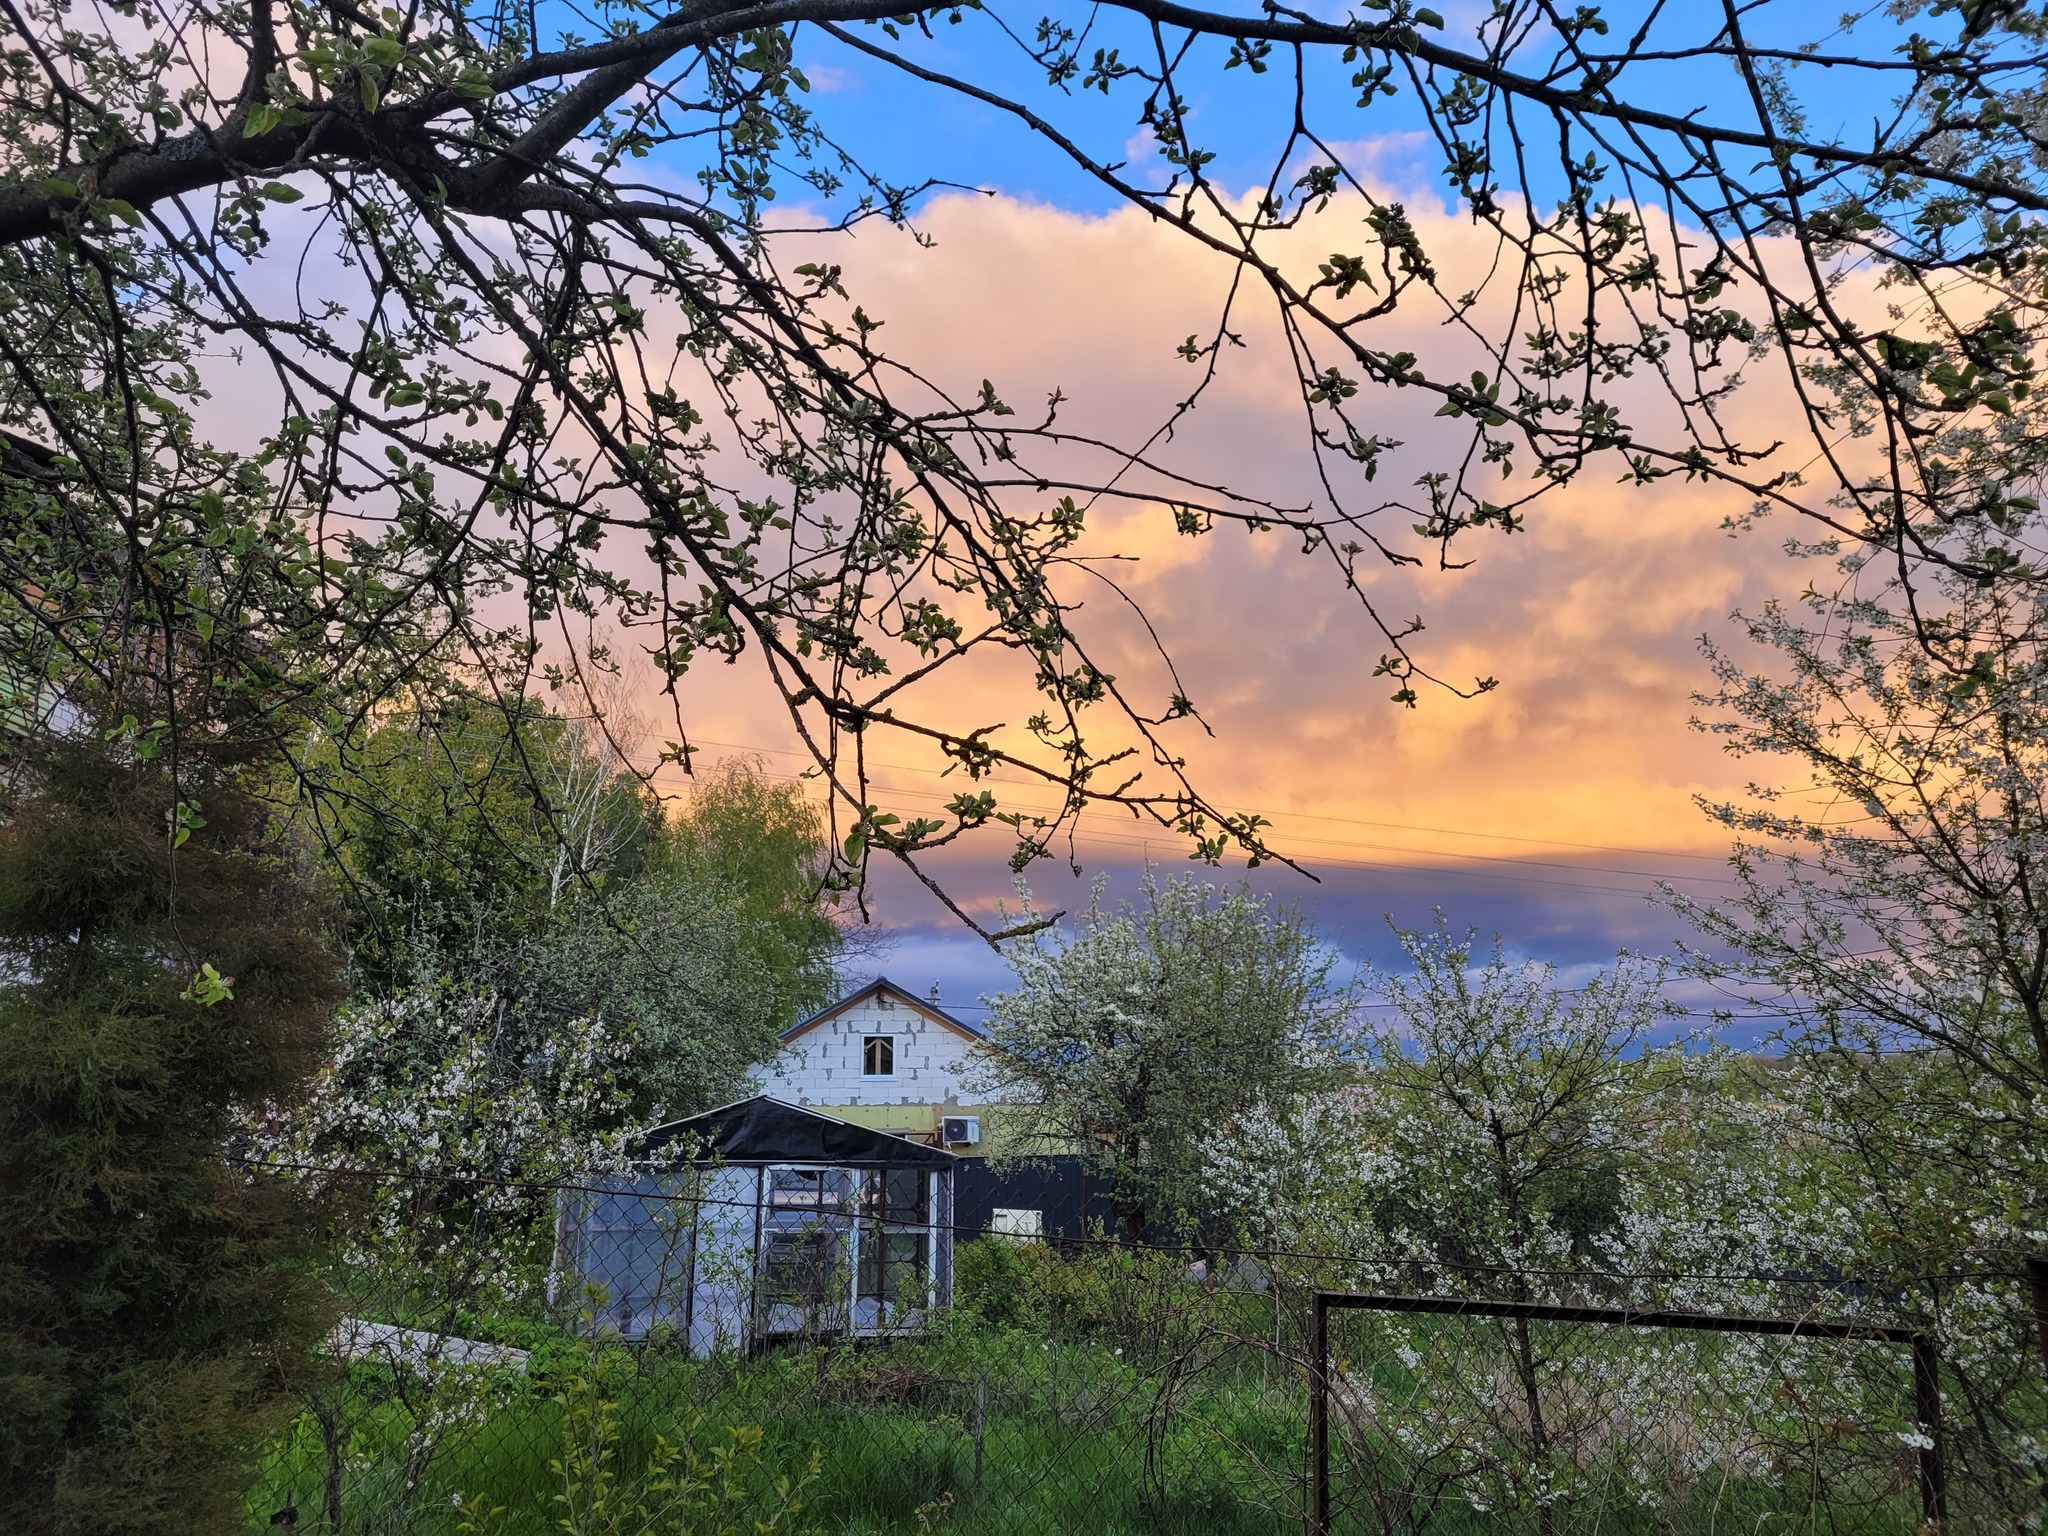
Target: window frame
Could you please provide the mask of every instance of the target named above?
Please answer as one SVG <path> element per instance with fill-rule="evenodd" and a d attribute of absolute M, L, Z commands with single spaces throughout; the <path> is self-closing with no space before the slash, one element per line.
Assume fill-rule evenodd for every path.
<path fill-rule="evenodd" d="M 885 1324 L 926 1310 L 934 1301 L 936 1179 L 929 1169 L 874 1167 L 862 1171 L 854 1294 L 856 1303 L 876 1303 L 879 1321 Z"/>
<path fill-rule="evenodd" d="M 895 1036 L 891 1034 L 869 1034 L 863 1036 L 861 1067 L 863 1080 L 893 1080 L 896 1076 Z M 887 1070 L 878 1072 L 871 1069 L 877 1045 L 884 1047 Z"/>

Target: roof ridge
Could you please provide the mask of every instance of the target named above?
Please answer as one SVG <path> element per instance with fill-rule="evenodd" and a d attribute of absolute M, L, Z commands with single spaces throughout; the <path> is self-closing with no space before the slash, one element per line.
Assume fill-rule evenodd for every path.
<path fill-rule="evenodd" d="M 835 1001 L 784 1030 L 779 1037 L 785 1042 L 828 1020 L 873 993 L 885 990 L 896 995 L 914 1008 L 953 1028 L 971 1040 L 984 1041 L 990 1037 L 986 1028 L 958 1018 L 927 998 L 921 998 L 886 975 L 877 974 L 868 981 L 848 992 Z"/>

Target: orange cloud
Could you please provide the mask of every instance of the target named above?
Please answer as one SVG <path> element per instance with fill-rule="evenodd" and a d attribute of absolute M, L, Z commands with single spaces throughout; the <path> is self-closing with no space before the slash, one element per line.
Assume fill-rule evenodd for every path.
<path fill-rule="evenodd" d="M 1762 533 L 1732 539 L 1719 525 L 1747 506 L 1724 489 L 1671 482 L 1625 489 L 1604 466 L 1539 504 L 1522 534 L 1473 536 L 1469 570 L 1376 570 L 1372 598 L 1390 618 L 1425 617 L 1421 653 L 1432 669 L 1455 681 L 1497 675 L 1499 691 L 1470 702 L 1428 692 L 1413 712 L 1389 703 L 1392 684 L 1371 674 L 1385 645 L 1325 565 L 1276 533 L 1183 538 L 1158 506 L 1107 506 L 1094 514 L 1092 552 L 1119 555 L 1115 579 L 1143 605 L 1217 735 L 1182 726 L 1175 740 L 1201 786 L 1230 807 L 1263 811 L 1307 859 L 1470 853 L 1471 841 L 1354 822 L 1466 828 L 1526 838 L 1712 851 L 1722 845 L 1690 800 L 1739 788 L 1743 773 L 1687 725 L 1690 692 L 1705 680 L 1695 642 L 1740 607 L 1801 579 Z M 1231 276 L 1227 264 L 1134 209 L 1094 218 L 1003 197 L 940 197 L 919 218 L 932 250 L 876 225 L 833 249 L 850 290 L 897 350 L 947 387 L 972 396 L 985 376 L 1023 413 L 1057 386 L 1070 398 L 1062 418 L 1109 437 L 1143 437 L 1186 393 L 1195 374 L 1173 351 L 1186 335 L 1209 333 Z M 1312 495 L 1311 463 L 1292 372 L 1279 349 L 1256 340 L 1263 315 L 1245 313 L 1248 348 L 1227 354 L 1222 378 L 1180 428 L 1174 448 L 1183 467 L 1284 501 Z M 693 675 L 684 689 L 687 722 L 706 739 L 789 747 L 787 729 L 745 670 Z M 1151 708 L 1163 703 L 1171 685 L 1144 632 L 1103 588 L 1083 617 L 1098 659 Z M 1029 709 L 1028 680 L 998 664 L 935 679 L 922 704 L 960 725 L 1015 720 Z M 1417 393 L 1374 402 L 1374 430 L 1408 443 L 1378 482 L 1396 496 L 1451 440 Z M 1374 346 L 1407 346 L 1439 377 L 1458 364 L 1456 335 L 1418 302 L 1375 336 Z M 1476 231 L 1437 208 L 1410 209 L 1448 278 L 1491 259 Z M 926 773 L 878 772 L 911 812 L 929 809 L 941 786 Z M 1341 219 L 1306 232 L 1287 253 L 1290 262 L 1324 254 Z M 878 761 L 928 769 L 912 744 L 875 740 Z M 1751 425 L 1765 421 L 1779 391 L 1767 385 L 1737 409 Z M 1623 391 L 1653 410 L 1655 390 Z M 1154 849 L 1172 858 L 1172 839 L 1153 834 Z M 1113 819 L 1087 826 L 1128 836 Z"/>

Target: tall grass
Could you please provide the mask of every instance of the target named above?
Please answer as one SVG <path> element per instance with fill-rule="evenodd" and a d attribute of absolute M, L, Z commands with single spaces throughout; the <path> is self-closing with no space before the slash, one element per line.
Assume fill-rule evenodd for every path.
<path fill-rule="evenodd" d="M 1190 1284 L 1184 1262 L 1155 1266 L 1112 1254 L 1095 1263 L 963 1248 L 963 1305 L 925 1333 L 857 1347 L 844 1341 L 737 1358 L 692 1359 L 672 1333 L 626 1349 L 525 1319 L 466 1319 L 475 1334 L 532 1350 L 529 1368 L 491 1367 L 431 1390 L 388 1365 L 360 1362 L 325 1393 L 326 1425 L 310 1410 L 271 1449 L 248 1507 L 257 1525 L 295 1506 L 301 1531 L 321 1530 L 330 1477 L 337 1471 L 344 1536 L 461 1536 L 478 1509 L 493 1511 L 487 1536 L 560 1536 L 575 1490 L 580 1424 L 564 1411 L 563 1373 L 602 1367 L 612 1466 L 624 1477 L 647 1466 L 664 1437 L 707 1455 L 739 1425 L 760 1431 L 745 1463 L 746 1507 L 773 1511 L 779 1479 L 808 1477 L 801 1512 L 778 1529 L 864 1536 L 1295 1536 L 1307 1505 L 1307 1373 L 1299 1351 L 1299 1317 L 1277 1314 L 1271 1295 L 1216 1293 Z M 1534 1458 L 1500 1375 L 1507 1356 L 1492 1324 L 1358 1317 L 1336 1341 L 1332 1459 L 1340 1532 L 1636 1536 L 1909 1535 L 1918 1523 L 1899 1419 L 1882 1383 L 1815 1356 L 1806 1374 L 1759 1375 L 1739 1342 L 1707 1336 L 1688 1354 L 1657 1358 L 1648 1341 L 1589 1329 L 1550 1340 L 1552 1384 L 1581 1427 Z M 1616 1452 L 1626 1433 L 1656 1442 L 1649 1455 Z M 1610 1411 L 1600 1393 L 1623 1388 L 1634 1406 Z"/>
<path fill-rule="evenodd" d="M 1071 1532 L 1275 1536 L 1300 1530 L 1298 1486 L 1306 1414 L 1302 1393 L 1277 1389 L 1254 1370 L 1211 1379 L 1176 1412 L 1158 1416 L 1150 1376 L 1125 1365 L 1114 1346 L 961 1336 L 856 1350 L 772 1355 L 749 1362 L 699 1361 L 645 1349 L 607 1387 L 617 1406 L 618 1463 L 643 1465 L 657 1443 L 701 1415 L 700 1441 L 734 1425 L 758 1425 L 764 1433 L 756 1476 L 764 1502 L 774 1480 L 819 1458 L 800 1527 L 856 1536 L 918 1531 L 922 1523 L 997 1536 L 1068 1536 Z M 345 1530 L 459 1536 L 464 1519 L 457 1503 L 502 1508 L 493 1536 L 539 1536 L 562 1529 L 564 1408 L 544 1386 L 503 1372 L 474 1422 L 446 1435 L 401 1520 L 395 1510 L 409 1435 L 416 1425 L 379 1368 L 358 1366 L 352 1388 L 369 1406 L 350 1421 L 345 1452 Z M 309 1413 L 270 1451 L 250 1506 L 259 1519 L 287 1506 L 299 1509 L 302 1529 L 315 1526 L 327 1464 L 325 1442 Z M 981 1476 L 975 1476 L 978 1417 Z"/>

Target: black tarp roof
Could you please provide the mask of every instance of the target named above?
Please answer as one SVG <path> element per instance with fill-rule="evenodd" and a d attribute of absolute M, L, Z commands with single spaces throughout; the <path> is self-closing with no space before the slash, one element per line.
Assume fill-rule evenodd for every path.
<path fill-rule="evenodd" d="M 657 1162 L 664 1151 L 677 1159 L 734 1163 L 812 1163 L 874 1166 L 953 1167 L 959 1159 L 950 1152 L 862 1126 L 762 1095 L 656 1127 L 644 1133 L 633 1152 L 639 1158 Z"/>

